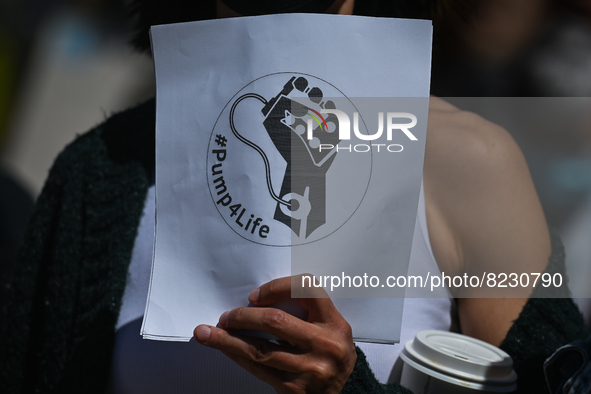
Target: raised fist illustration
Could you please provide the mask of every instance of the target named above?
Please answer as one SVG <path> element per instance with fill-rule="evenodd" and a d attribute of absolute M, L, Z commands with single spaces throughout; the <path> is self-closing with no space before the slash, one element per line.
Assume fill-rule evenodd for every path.
<path fill-rule="evenodd" d="M 265 119 L 263 123 L 269 136 L 287 164 L 274 217 L 274 219 L 286 223 L 299 238 L 306 238 L 326 221 L 326 174 L 336 156 L 336 148 L 319 149 L 324 146 L 336 147 L 339 142 L 337 117 L 333 114 L 321 114 L 322 109 L 336 109 L 333 101 L 325 100 L 322 90 L 317 87 L 310 87 L 306 78 L 293 76 L 284 86 L 280 93 L 266 103 L 262 110 Z"/>

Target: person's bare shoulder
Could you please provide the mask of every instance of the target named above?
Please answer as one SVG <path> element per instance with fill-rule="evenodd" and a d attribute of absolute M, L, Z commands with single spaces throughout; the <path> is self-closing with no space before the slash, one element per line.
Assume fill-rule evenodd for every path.
<path fill-rule="evenodd" d="M 472 113 L 461 111 L 440 99 L 433 98 L 430 107 L 424 174 L 430 234 L 436 256 L 441 263 L 448 267 L 463 270 L 477 263 L 498 266 L 501 258 L 507 258 L 507 254 L 512 253 L 512 263 L 533 269 L 544 269 L 550 252 L 548 232 L 544 216 L 524 158 L 519 148 L 509 133 L 502 128 Z M 483 259 L 482 252 L 488 253 L 488 257 Z"/>
<path fill-rule="evenodd" d="M 429 232 L 434 254 L 442 271 L 456 275 L 467 273 L 480 276 L 484 273 L 529 273 L 544 272 L 550 253 L 550 242 L 546 221 L 525 161 L 519 148 L 509 133 L 502 128 L 472 113 L 461 111 L 443 100 L 433 98 L 430 105 L 424 173 L 424 180 Z M 525 300 L 475 299 L 461 299 L 458 304 L 463 332 L 498 345 L 521 310 Z"/>

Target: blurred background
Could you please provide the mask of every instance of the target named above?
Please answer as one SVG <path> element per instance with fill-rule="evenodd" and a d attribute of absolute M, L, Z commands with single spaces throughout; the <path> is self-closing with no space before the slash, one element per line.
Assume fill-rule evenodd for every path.
<path fill-rule="evenodd" d="M 154 96 L 153 66 L 150 58 L 142 54 L 135 53 L 129 45 L 130 33 L 126 23 L 126 9 L 122 0 L 0 0 L 0 285 L 0 301 L 11 272 L 22 236 L 35 199 L 40 192 L 50 167 L 58 153 L 78 135 L 97 125 L 114 112 L 120 111 Z"/>
<path fill-rule="evenodd" d="M 484 0 L 472 1 L 440 0 L 434 23 L 434 44 L 432 78 L 432 94 L 446 98 L 460 108 L 473 111 L 506 128 L 519 143 L 527 159 L 549 223 L 559 231 L 567 248 L 567 262 L 576 279 L 585 287 L 591 278 L 591 98 L 591 0 Z M 99 123 L 111 114 L 139 103 L 155 94 L 151 58 L 135 52 L 129 45 L 130 31 L 126 24 L 126 0 L 0 0 L 0 281 L 6 284 L 29 215 L 53 160 L 68 142 Z M 586 298 L 578 301 L 584 311 L 591 310 Z M 480 5 L 476 10 L 467 3 Z"/>

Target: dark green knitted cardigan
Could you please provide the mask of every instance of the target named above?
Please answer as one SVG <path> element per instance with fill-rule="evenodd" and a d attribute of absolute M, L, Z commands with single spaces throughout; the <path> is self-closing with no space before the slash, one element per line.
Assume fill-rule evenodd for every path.
<path fill-rule="evenodd" d="M 56 160 L 33 214 L 6 304 L 2 306 L 0 321 L 0 393 L 103 393 L 108 382 L 117 321 L 133 246 L 147 191 L 154 173 L 154 140 L 155 106 L 152 100 L 140 106 L 113 116 L 101 125 L 76 139 Z M 587 335 L 582 318 L 570 299 L 531 299 L 511 329 L 502 346 L 514 359 L 519 378 L 520 391 L 540 393 L 546 391 L 541 364 L 557 347 Z M 350 393 L 403 393 L 409 391 L 397 385 L 381 385 L 375 380 L 362 352 L 358 349 L 358 362 L 343 392 Z M 560 268 L 564 261 L 561 247 L 554 250 L 553 264 Z"/>

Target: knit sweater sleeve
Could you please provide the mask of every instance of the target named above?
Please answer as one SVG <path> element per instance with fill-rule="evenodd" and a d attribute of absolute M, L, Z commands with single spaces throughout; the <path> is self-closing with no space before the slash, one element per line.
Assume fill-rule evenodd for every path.
<path fill-rule="evenodd" d="M 397 383 L 387 384 L 383 384 L 378 381 L 371 370 L 364 354 L 360 348 L 356 346 L 357 358 L 354 370 L 341 393 L 346 394 L 412 394 L 412 392 Z"/>
<path fill-rule="evenodd" d="M 5 392 L 14 393 L 24 391 L 34 391 L 31 386 L 25 387 L 26 382 L 34 387 L 36 378 L 30 375 L 33 369 L 41 370 L 49 366 L 53 371 L 48 359 L 42 360 L 39 353 L 45 347 L 36 332 L 43 333 L 48 314 L 54 313 L 63 318 L 66 328 L 71 322 L 51 303 L 52 294 L 47 294 L 59 291 L 63 299 L 72 298 L 76 289 L 66 284 L 76 281 L 66 264 L 60 266 L 59 261 L 78 260 L 80 241 L 75 235 L 81 223 L 74 217 L 63 218 L 74 212 L 79 212 L 81 201 L 69 201 L 67 193 L 73 190 L 68 184 L 67 173 L 76 178 L 76 170 L 69 165 L 69 152 L 64 152 L 55 162 L 42 192 L 37 201 L 36 207 L 29 224 L 12 282 L 7 290 L 7 300 L 2 309 L 2 317 L 0 321 L 0 359 L 2 363 L 0 367 L 0 381 Z M 64 274 L 63 286 L 60 290 L 48 288 L 42 279 Z M 66 332 L 55 337 L 54 350 L 65 341 Z M 55 363 L 62 364 L 62 357 L 50 350 L 49 355 L 56 356 Z M 69 310 L 75 306 L 68 304 L 60 307 Z M 49 322 L 51 332 L 63 327 L 54 327 Z M 67 225 L 70 231 L 64 231 Z M 59 232 L 65 232 L 60 237 Z"/>
<path fill-rule="evenodd" d="M 543 367 L 544 361 L 553 354 L 556 349 L 578 339 L 585 339 L 590 335 L 579 309 L 570 297 L 570 293 L 566 284 L 565 259 L 564 249 L 558 236 L 552 233 L 552 254 L 546 272 L 552 274 L 560 274 L 565 280 L 563 286 L 554 290 L 550 293 L 540 286 L 536 288 L 519 316 L 510 329 L 500 347 L 513 358 L 514 368 L 518 375 L 518 388 L 516 393 L 549 393 L 544 376 Z M 539 298 L 541 297 L 555 297 L 553 298 Z"/>
<path fill-rule="evenodd" d="M 109 157 L 101 133 L 107 123 L 80 137 L 60 154 L 54 163 L 30 221 L 13 278 L 7 293 L 7 299 L 0 312 L 0 385 L 2 393 L 104 392 L 114 338 L 114 330 L 126 277 L 127 269 L 148 185 L 146 173 L 138 163 L 114 163 Z"/>

